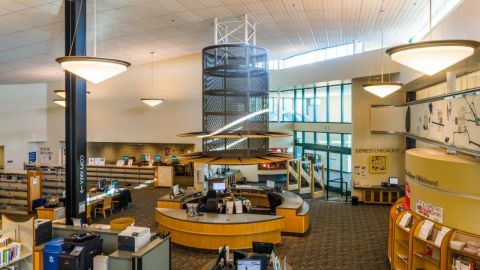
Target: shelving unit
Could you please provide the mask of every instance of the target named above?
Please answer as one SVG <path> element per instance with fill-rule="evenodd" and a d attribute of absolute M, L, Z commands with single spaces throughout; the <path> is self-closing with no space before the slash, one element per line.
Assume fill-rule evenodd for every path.
<path fill-rule="evenodd" d="M 21 243 L 20 254 L 16 259 L 11 261 L 7 264 L 1 267 L 12 266 L 17 266 L 19 270 L 29 270 L 33 269 L 33 252 L 34 232 L 33 217 L 24 222 L 16 222 L 4 216 L 2 218 L 2 230 L 0 230 L 0 235 L 9 237 L 8 238 L 13 242 Z"/>
<path fill-rule="evenodd" d="M 426 220 L 423 220 L 418 223 L 414 230 L 414 233 L 412 249 L 412 254 L 411 269 L 440 270 L 447 270 L 447 261 L 446 263 L 448 240 L 453 232 L 452 230 L 448 231 L 444 236 L 442 241 L 436 244 L 436 238 L 443 226 L 435 222 L 433 228 L 431 235 L 424 240 L 420 235 L 421 228 L 425 224 Z"/>
<path fill-rule="evenodd" d="M 390 264 L 392 264 L 393 250 L 394 241 L 394 236 L 395 220 L 399 213 L 400 214 L 403 209 L 403 203 L 405 199 L 405 197 L 403 197 L 398 200 L 395 203 L 390 209 L 389 213 L 388 224 L 388 254 L 387 254 Z"/>
<path fill-rule="evenodd" d="M 113 179 L 118 180 L 119 186 L 125 186 L 127 183 L 134 186 L 147 183 L 151 186 L 156 176 L 156 167 L 140 167 L 134 166 L 130 167 L 126 166 L 119 167 L 113 166 L 87 166 L 87 179 L 89 187 L 96 186 L 100 179 L 112 180 Z"/>
<path fill-rule="evenodd" d="M 42 170 L 42 196 L 61 196 L 65 188 L 65 170 L 64 166 L 60 165 L 44 164 L 32 164 L 24 163 L 24 170 Z"/>
<path fill-rule="evenodd" d="M 448 245 L 447 252 L 447 258 L 446 262 L 447 268 L 445 269 L 454 270 L 461 270 L 457 266 L 456 268 L 454 262 L 454 258 L 463 260 L 465 262 L 470 262 L 474 264 L 476 268 L 480 266 L 480 255 L 477 253 L 476 255 L 460 250 L 453 249 L 450 245 Z M 480 235 L 477 235 L 461 231 L 454 231 L 451 236 L 449 240 L 459 241 L 463 242 L 472 241 L 480 243 Z"/>
<path fill-rule="evenodd" d="M 31 212 L 32 201 L 41 197 L 42 177 L 40 170 L 34 171 L 13 171 L 0 171 L 0 212 L 16 214 L 27 214 Z"/>
<path fill-rule="evenodd" d="M 413 237 L 413 232 L 420 221 L 420 217 L 411 211 L 407 210 L 399 213 L 395 219 L 392 237 L 393 237 L 393 244 L 392 259 L 391 263 L 392 269 L 403 270 L 409 269 L 410 257 L 412 245 Z M 411 219 L 405 226 L 401 226 L 401 220 L 407 213 L 411 215 Z"/>
<path fill-rule="evenodd" d="M 403 194 L 404 186 L 392 186 L 388 187 L 378 186 L 355 186 L 354 188 L 362 191 L 362 200 L 364 203 L 383 204 L 394 204 Z"/>

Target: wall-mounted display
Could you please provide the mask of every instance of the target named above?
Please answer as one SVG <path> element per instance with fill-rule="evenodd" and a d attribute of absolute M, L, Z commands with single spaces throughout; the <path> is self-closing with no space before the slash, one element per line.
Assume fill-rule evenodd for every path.
<path fill-rule="evenodd" d="M 387 156 L 383 155 L 371 155 L 373 156 L 369 156 L 369 172 L 372 174 L 382 173 L 386 173 L 388 168 L 387 165 Z"/>
<path fill-rule="evenodd" d="M 434 205 L 430 203 L 428 203 L 422 200 L 417 200 L 416 203 L 416 207 L 415 211 L 419 214 L 438 223 L 443 223 L 443 208 L 439 206 Z"/>

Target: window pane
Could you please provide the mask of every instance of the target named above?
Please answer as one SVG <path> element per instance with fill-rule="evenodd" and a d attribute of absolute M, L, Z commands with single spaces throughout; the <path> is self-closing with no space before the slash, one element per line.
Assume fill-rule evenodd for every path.
<path fill-rule="evenodd" d="M 327 133 L 316 133 L 316 144 L 319 145 L 327 145 Z"/>
<path fill-rule="evenodd" d="M 347 45 L 342 45 L 337 47 L 337 53 L 336 57 L 340 57 L 347 56 L 348 54 L 348 49 Z"/>
<path fill-rule="evenodd" d="M 332 146 L 341 146 L 341 134 L 334 133 L 330 133 L 330 141 L 329 145 Z"/>
<path fill-rule="evenodd" d="M 280 92 L 280 109 L 281 121 L 293 121 L 294 112 L 293 107 L 294 109 L 294 92 L 295 91 L 292 90 L 288 91 L 284 91 Z"/>
<path fill-rule="evenodd" d="M 295 139 L 296 139 L 295 143 L 300 143 L 300 144 L 304 142 L 303 139 L 303 132 L 301 131 L 295 131 Z"/>
<path fill-rule="evenodd" d="M 314 120 L 314 90 L 313 88 L 309 88 L 304 90 L 304 96 L 303 105 L 304 107 L 303 112 L 304 122 L 313 122 Z"/>
<path fill-rule="evenodd" d="M 270 92 L 269 95 L 270 95 L 269 102 L 269 121 L 275 122 L 278 121 L 278 93 L 276 92 Z"/>
<path fill-rule="evenodd" d="M 336 57 L 336 49 L 338 48 L 334 47 L 331 47 L 326 49 L 326 59 L 329 60 L 327 59 L 332 59 Z"/>
<path fill-rule="evenodd" d="M 316 53 L 316 57 L 317 61 L 324 61 L 326 57 L 326 50 L 322 49 L 321 50 L 317 50 Z"/>
<path fill-rule="evenodd" d="M 314 140 L 314 132 L 304 132 L 304 143 L 310 144 L 314 144 L 315 143 Z"/>
<path fill-rule="evenodd" d="M 303 90 L 301 89 L 297 90 L 296 89 L 296 93 L 295 102 L 296 102 L 295 106 L 295 121 L 300 122 L 302 121 L 302 108 L 303 110 L 302 94 Z"/>
<path fill-rule="evenodd" d="M 346 147 L 351 148 L 352 144 L 352 135 L 350 134 L 343 134 L 344 144 L 343 146 Z"/>
<path fill-rule="evenodd" d="M 297 159 L 302 159 L 302 152 L 303 148 L 300 146 L 295 146 L 294 149 L 294 158 Z"/>
<path fill-rule="evenodd" d="M 340 168 L 341 161 L 340 154 L 338 153 L 334 153 L 330 152 L 329 155 L 329 169 L 331 170 L 340 171 L 341 166 Z M 337 178 L 339 177 L 334 177 Z"/>
<path fill-rule="evenodd" d="M 304 156 L 303 160 L 310 160 L 314 161 L 314 150 L 306 149 L 304 151 Z"/>
<path fill-rule="evenodd" d="M 331 122 L 341 122 L 341 89 L 340 85 L 336 85 L 334 86 L 330 86 L 329 93 L 329 117 L 328 121 Z"/>
<path fill-rule="evenodd" d="M 325 151 L 315 151 L 315 155 L 316 153 L 317 158 L 316 162 L 322 162 L 324 163 L 324 167 L 327 168 L 327 152 Z"/>
<path fill-rule="evenodd" d="M 318 87 L 317 89 L 316 87 L 315 108 L 315 112 L 316 122 L 327 122 L 327 100 L 326 87 Z"/>
<path fill-rule="evenodd" d="M 352 113 L 352 95 L 351 84 L 346 84 L 344 85 L 343 94 L 344 94 L 343 101 L 343 122 L 350 123 L 351 123 Z"/>
<path fill-rule="evenodd" d="M 351 173 L 351 155 L 344 155 L 346 154 L 342 155 L 342 163 L 343 169 L 342 167 L 343 172 Z"/>

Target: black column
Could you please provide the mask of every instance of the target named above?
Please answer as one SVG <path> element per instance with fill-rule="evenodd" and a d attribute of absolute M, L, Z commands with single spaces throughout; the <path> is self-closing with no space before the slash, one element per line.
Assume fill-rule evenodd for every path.
<path fill-rule="evenodd" d="M 416 140 L 412 138 L 406 137 L 406 149 L 409 149 L 416 148 Z M 406 95 L 407 102 L 411 102 L 416 100 L 416 92 L 414 91 L 410 91 L 412 92 L 407 92 Z M 408 116 L 408 121 L 412 121 L 413 120 L 409 117 Z M 411 113 L 409 109 L 407 113 Z M 408 133 L 408 130 L 407 131 Z"/>
<path fill-rule="evenodd" d="M 86 215 L 86 204 L 87 192 L 86 175 L 87 171 L 86 166 L 87 162 L 86 153 L 86 81 L 74 75 L 69 72 L 65 71 L 66 102 L 65 115 L 65 132 L 66 154 L 66 222 L 70 225 L 73 223 L 71 218 L 80 218 L 85 219 Z M 70 56 L 86 56 L 86 0 L 65 0 L 65 55 Z"/>

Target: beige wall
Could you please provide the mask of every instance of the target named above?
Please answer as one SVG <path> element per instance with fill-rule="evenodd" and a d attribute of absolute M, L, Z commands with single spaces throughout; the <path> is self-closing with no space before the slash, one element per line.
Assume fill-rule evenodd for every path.
<path fill-rule="evenodd" d="M 45 83 L 39 84 L 7 85 L 0 85 L 0 92 L 1 96 L 0 101 L 0 145 L 4 146 L 5 169 L 23 169 L 23 162 L 27 160 L 29 148 L 29 142 L 39 142 L 47 140 L 47 126 L 46 97 L 47 87 Z"/>
<path fill-rule="evenodd" d="M 405 103 L 405 93 L 399 92 L 390 95 L 382 99 L 364 90 L 362 86 L 368 80 L 357 79 L 352 80 L 352 99 L 353 103 L 352 124 L 352 180 L 354 184 L 361 185 L 379 185 L 383 182 L 387 181 L 389 176 L 395 177 L 399 177 L 402 183 L 404 182 L 404 169 L 405 163 L 404 159 L 405 153 L 405 137 L 401 136 L 374 134 L 370 133 L 370 109 L 371 105 L 396 105 Z M 387 155 L 388 171 L 384 174 L 370 174 L 368 168 L 368 160 L 370 155 Z M 355 173 L 355 166 L 365 167 L 367 171 L 365 175 Z M 381 153 L 383 150 L 394 149 L 399 151 L 392 153 Z M 364 152 L 362 149 L 371 149 L 373 153 Z M 352 195 L 358 195 L 358 192 L 354 190 Z"/>

